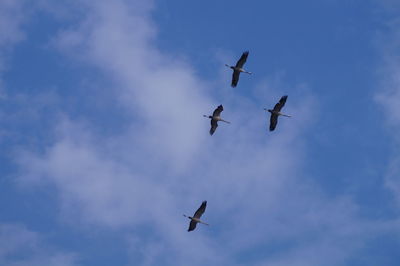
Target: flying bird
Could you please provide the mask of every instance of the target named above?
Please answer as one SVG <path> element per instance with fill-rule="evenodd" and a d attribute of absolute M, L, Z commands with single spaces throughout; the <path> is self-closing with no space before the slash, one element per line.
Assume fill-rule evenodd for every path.
<path fill-rule="evenodd" d="M 244 65 L 247 59 L 249 52 L 250 51 L 245 51 L 237 62 L 236 65 L 237 66 L 231 66 L 227 64 L 224 65 L 234 70 L 233 71 L 231 86 L 233 87 L 236 87 L 239 80 L 239 76 L 241 72 L 249 74 L 253 74 L 243 69 L 243 65 Z"/>
<path fill-rule="evenodd" d="M 212 116 L 203 115 L 204 117 L 212 119 L 211 120 L 211 127 L 209 133 L 210 131 L 210 135 L 214 135 L 213 134 L 218 126 L 218 123 L 216 122 L 221 121 L 226 123 L 230 123 L 229 121 L 223 120 L 220 116 L 220 115 L 223 110 L 223 106 L 221 105 L 219 105 L 214 111 Z"/>
<path fill-rule="evenodd" d="M 207 201 L 203 201 L 201 205 L 195 213 L 193 217 L 184 215 L 183 216 L 188 218 L 191 220 L 190 223 L 188 230 L 188 232 L 193 231 L 196 227 L 197 223 L 201 223 L 206 225 L 210 225 L 200 220 L 200 218 L 203 214 L 205 211 L 207 203 Z"/>
<path fill-rule="evenodd" d="M 275 129 L 278 121 L 278 117 L 280 116 L 291 117 L 290 115 L 287 115 L 280 112 L 283 107 L 285 104 L 288 97 L 286 94 L 284 97 L 283 95 L 277 104 L 276 104 L 272 110 L 264 108 L 264 110 L 265 110 L 271 113 L 270 121 L 270 125 L 269 130 L 272 131 Z"/>

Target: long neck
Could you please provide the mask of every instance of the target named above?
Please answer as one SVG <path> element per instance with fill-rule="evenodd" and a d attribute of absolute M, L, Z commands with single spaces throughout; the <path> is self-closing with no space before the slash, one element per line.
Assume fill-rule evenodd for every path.
<path fill-rule="evenodd" d="M 225 66 L 233 70 L 237 70 L 235 66 L 231 66 L 227 64 L 225 64 Z"/>

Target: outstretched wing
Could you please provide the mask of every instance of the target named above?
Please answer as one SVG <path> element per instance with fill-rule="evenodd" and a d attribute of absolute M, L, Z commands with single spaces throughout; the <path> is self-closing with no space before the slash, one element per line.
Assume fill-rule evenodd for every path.
<path fill-rule="evenodd" d="M 188 232 L 192 231 L 196 228 L 197 222 L 193 220 L 191 220 L 188 230 Z"/>
<path fill-rule="evenodd" d="M 273 131 L 276 127 L 278 120 L 278 115 L 274 114 L 271 114 L 270 121 L 270 128 L 269 126 L 270 131 Z"/>
<path fill-rule="evenodd" d="M 220 105 L 214 110 L 213 115 L 213 117 L 219 116 L 220 114 L 223 110 L 223 106 L 221 105 Z"/>
<path fill-rule="evenodd" d="M 282 96 L 279 102 L 275 105 L 273 110 L 279 112 L 285 104 L 288 97 L 287 95 L 283 96 Z"/>
<path fill-rule="evenodd" d="M 234 70 L 232 76 L 231 88 L 232 86 L 233 88 L 237 86 L 239 80 L 240 72 L 236 70 Z"/>
<path fill-rule="evenodd" d="M 195 213 L 193 217 L 196 218 L 198 218 L 199 219 L 205 211 L 207 203 L 207 201 L 203 201 L 201 205 Z"/>
<path fill-rule="evenodd" d="M 209 131 L 210 135 L 213 135 L 218 126 L 217 121 L 213 119 L 211 119 L 211 124 L 210 133 Z"/>
<path fill-rule="evenodd" d="M 249 51 L 245 51 L 237 62 L 236 65 L 237 68 L 242 68 L 246 61 L 249 53 Z"/>

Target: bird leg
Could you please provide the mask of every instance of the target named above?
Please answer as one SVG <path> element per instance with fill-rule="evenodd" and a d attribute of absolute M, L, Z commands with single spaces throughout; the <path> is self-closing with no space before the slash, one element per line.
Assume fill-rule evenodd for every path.
<path fill-rule="evenodd" d="M 209 224 L 202 221 L 198 220 L 198 224 L 199 223 L 209 226 Z"/>
<path fill-rule="evenodd" d="M 220 121 L 230 124 L 230 122 L 222 119 L 220 119 Z"/>

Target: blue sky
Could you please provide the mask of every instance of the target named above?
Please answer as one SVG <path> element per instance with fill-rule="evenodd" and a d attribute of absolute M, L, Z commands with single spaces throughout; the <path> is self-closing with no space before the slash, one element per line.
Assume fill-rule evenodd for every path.
<path fill-rule="evenodd" d="M 397 1 L 386 0 L 316 1 L 205 1 L 193 3 L 166 0 L 60 1 L 0 0 L 0 205 L 0 265 L 263 265 L 270 266 L 293 265 L 399 265 L 400 240 L 400 160 L 398 131 L 400 127 L 400 6 Z M 284 111 L 294 117 L 280 120 L 276 131 L 268 132 L 268 116 L 262 109 L 273 106 L 284 94 L 289 95 Z M 234 64 L 244 50 L 251 51 L 246 66 L 254 75 L 242 75 L 238 87 L 230 88 L 231 72 L 223 64 Z M 204 199 L 209 203 L 203 219 L 212 226 L 200 226 L 193 232 L 187 233 L 188 221 L 181 214 L 192 214 Z M 223 117 L 233 124 L 221 124 L 211 138 L 208 133 L 210 122 L 201 116 L 211 113 L 218 104 L 224 104 Z"/>

